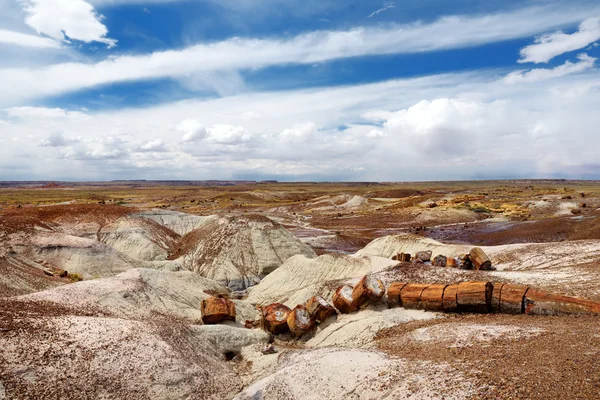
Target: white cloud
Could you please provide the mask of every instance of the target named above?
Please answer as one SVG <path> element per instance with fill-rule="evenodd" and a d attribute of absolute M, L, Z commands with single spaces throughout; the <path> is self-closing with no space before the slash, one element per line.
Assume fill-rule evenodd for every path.
<path fill-rule="evenodd" d="M 68 141 L 63 134 L 52 134 L 42 141 L 41 140 L 40 146 L 45 147 L 61 147 L 66 146 L 70 143 Z"/>
<path fill-rule="evenodd" d="M 387 136 L 385 133 L 377 129 L 372 129 L 374 130 L 369 131 L 366 136 L 369 138 L 373 139 L 380 138 Z"/>
<path fill-rule="evenodd" d="M 83 0 L 25 0 L 24 5 L 24 9 L 27 14 L 25 21 L 27 25 L 36 30 L 39 34 L 43 34 L 55 39 L 67 42 L 71 39 L 81 41 L 86 43 L 95 42 L 105 43 L 110 48 L 116 46 L 116 40 L 107 38 L 108 31 L 105 25 L 101 23 L 103 17 L 97 13 L 92 5 Z"/>
<path fill-rule="evenodd" d="M 182 142 L 187 143 L 200 141 L 204 139 L 208 134 L 208 132 L 204 126 L 197 121 L 192 119 L 187 119 L 178 124 L 177 130 L 183 132 Z"/>
<path fill-rule="evenodd" d="M 562 65 L 548 69 L 534 69 L 527 71 L 515 71 L 508 74 L 504 79 L 505 82 L 509 84 L 532 82 L 560 77 L 585 71 L 594 67 L 595 62 L 597 59 L 589 56 L 586 54 L 580 54 L 578 57 L 579 61 L 575 63 L 567 61 Z"/>
<path fill-rule="evenodd" d="M 59 48 L 61 44 L 49 38 L 43 37 L 11 31 L 3 29 L 0 29 L 0 43 L 22 46 L 28 47 L 41 48 Z"/>
<path fill-rule="evenodd" d="M 579 26 L 579 30 L 571 34 L 567 34 L 561 31 L 543 35 L 537 38 L 534 44 L 524 47 L 521 51 L 521 59 L 517 62 L 522 63 L 530 62 L 539 63 L 544 63 L 549 61 L 555 57 L 565 53 L 581 49 L 600 39 L 600 17 L 585 19 Z"/>
<path fill-rule="evenodd" d="M 391 25 L 384 28 L 371 27 L 354 29 L 347 31 L 317 31 L 282 40 L 271 39 L 234 38 L 219 42 L 195 45 L 181 50 L 172 50 L 143 55 L 114 57 L 94 64 L 74 63 L 55 64 L 42 68 L 22 68 L 0 69 L 0 104 L 67 92 L 109 83 L 170 77 L 183 78 L 190 76 L 201 81 L 204 86 L 210 84 L 214 71 L 230 71 L 235 77 L 235 71 L 262 68 L 274 65 L 297 64 L 309 64 L 344 58 L 380 54 L 412 53 L 460 48 L 528 36 L 569 23 L 580 21 L 591 12 L 600 11 L 600 4 L 594 8 L 528 8 L 506 13 L 479 16 L 459 17 L 445 17 L 431 23 L 419 23 L 404 25 Z M 218 80 L 213 86 L 218 91 L 235 91 L 241 82 L 236 83 L 232 88 Z"/>
<path fill-rule="evenodd" d="M 140 145 L 139 151 L 146 152 L 162 152 L 166 151 L 166 145 L 164 141 L 162 140 L 154 140 L 144 143 L 141 147 Z"/>
<path fill-rule="evenodd" d="M 52 119 L 59 118 L 85 118 L 87 114 L 76 111 L 69 111 L 59 108 L 31 107 L 25 106 L 23 107 L 13 107 L 5 110 L 8 116 L 25 119 L 40 118 L 48 118 Z"/>
<path fill-rule="evenodd" d="M 299 124 L 293 127 L 284 130 L 278 134 L 278 138 L 291 143 L 301 143 L 309 141 L 315 139 L 315 136 L 318 130 L 317 124 L 310 122 L 307 123 Z"/>
<path fill-rule="evenodd" d="M 391 1 L 384 3 L 384 6 L 371 13 L 371 14 L 367 16 L 367 18 L 371 18 L 383 12 L 393 8 L 395 7 L 395 2 Z"/>
<path fill-rule="evenodd" d="M 223 124 L 215 125 L 209 129 L 209 133 L 207 141 L 219 144 L 230 145 L 235 145 L 247 142 L 252 139 L 252 135 L 241 126 L 236 126 Z"/>

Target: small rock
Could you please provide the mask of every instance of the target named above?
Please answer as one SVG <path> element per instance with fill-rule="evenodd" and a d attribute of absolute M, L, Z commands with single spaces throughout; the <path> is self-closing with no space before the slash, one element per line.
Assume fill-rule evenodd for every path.
<path fill-rule="evenodd" d="M 264 355 L 277 353 L 277 351 L 274 346 L 273 344 L 269 344 L 262 348 L 261 353 Z"/>

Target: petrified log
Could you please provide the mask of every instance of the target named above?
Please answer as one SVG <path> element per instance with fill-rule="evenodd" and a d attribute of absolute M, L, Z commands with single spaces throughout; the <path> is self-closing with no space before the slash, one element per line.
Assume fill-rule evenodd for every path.
<path fill-rule="evenodd" d="M 287 332 L 289 329 L 287 321 L 288 316 L 291 311 L 290 308 L 280 303 L 273 303 L 263 308 L 263 316 L 262 321 L 263 329 L 274 334 L 279 334 Z"/>
<path fill-rule="evenodd" d="M 452 257 L 448 257 L 446 261 L 446 267 L 449 268 L 457 268 L 458 266 L 457 260 L 454 258 Z"/>
<path fill-rule="evenodd" d="M 501 289 L 499 306 L 499 312 L 506 314 L 520 314 L 524 312 L 524 303 L 523 303 L 525 295 L 528 291 L 529 288 L 525 286 L 506 284 Z"/>
<path fill-rule="evenodd" d="M 421 308 L 421 294 L 426 288 L 430 286 L 429 284 L 407 284 L 401 291 L 400 296 L 400 300 L 403 307 L 409 309 L 417 309 Z"/>
<path fill-rule="evenodd" d="M 442 255 L 439 255 L 434 258 L 432 263 L 434 266 L 441 267 L 446 267 L 447 263 L 447 257 L 446 257 Z"/>
<path fill-rule="evenodd" d="M 315 324 L 315 320 L 311 316 L 309 312 L 305 306 L 301 305 L 297 305 L 287 316 L 287 324 L 291 333 L 293 337 L 298 338 L 308 332 Z"/>
<path fill-rule="evenodd" d="M 475 270 L 490 270 L 492 265 L 490 259 L 482 249 L 478 247 L 472 248 L 469 254 L 469 258 L 473 264 Z"/>
<path fill-rule="evenodd" d="M 458 284 L 457 299 L 458 310 L 462 312 L 477 312 L 486 313 L 490 311 L 493 286 L 490 282 L 463 282 Z"/>
<path fill-rule="evenodd" d="M 454 312 L 458 310 L 457 298 L 458 288 L 459 284 L 452 284 L 447 287 L 444 291 L 443 296 L 443 307 L 444 311 L 449 312 Z"/>
<path fill-rule="evenodd" d="M 558 295 L 529 288 L 524 297 L 524 313 L 534 315 L 554 315 L 577 314 L 600 314 L 600 302 Z"/>
<path fill-rule="evenodd" d="M 468 254 L 464 254 L 459 256 L 457 260 L 459 269 L 469 270 L 473 269 L 473 265 L 469 255 Z"/>
<path fill-rule="evenodd" d="M 420 259 L 421 261 L 426 262 L 431 260 L 432 252 L 433 251 L 427 250 L 425 251 L 418 251 L 415 256 L 416 259 Z"/>
<path fill-rule="evenodd" d="M 500 313 L 500 309 L 501 291 L 503 287 L 506 284 L 498 282 L 493 282 L 493 287 L 491 305 L 491 312 L 498 313 Z"/>
<path fill-rule="evenodd" d="M 444 284 L 433 284 L 424 289 L 421 294 L 420 299 L 420 308 L 430 311 L 443 311 L 443 295 L 445 290 L 448 285 Z"/>
<path fill-rule="evenodd" d="M 388 307 L 403 306 L 400 299 L 400 295 L 403 287 L 407 284 L 403 282 L 394 282 L 389 285 L 387 290 L 388 302 Z"/>
<path fill-rule="evenodd" d="M 385 287 L 380 280 L 370 275 L 366 275 L 355 286 L 352 293 L 352 303 L 355 307 L 360 308 L 367 306 L 369 304 L 376 303 L 381 300 L 381 299 L 385 293 Z"/>
<path fill-rule="evenodd" d="M 223 295 L 208 297 L 210 298 L 201 301 L 200 306 L 203 324 L 215 324 L 227 321 L 235 321 L 236 317 L 236 312 L 235 303 L 234 303 Z"/>
<path fill-rule="evenodd" d="M 309 313 L 311 317 L 315 319 L 316 322 L 321 323 L 329 317 L 337 313 L 333 306 L 320 296 L 314 296 L 306 302 L 305 306 Z"/>
<path fill-rule="evenodd" d="M 358 310 L 352 303 L 352 295 L 353 289 L 350 285 L 345 285 L 337 288 L 332 298 L 333 303 L 335 307 L 342 313 L 348 313 Z"/>
<path fill-rule="evenodd" d="M 399 256 L 399 261 L 406 262 L 410 262 L 412 257 L 411 258 L 411 254 L 405 253 L 400 253 Z"/>

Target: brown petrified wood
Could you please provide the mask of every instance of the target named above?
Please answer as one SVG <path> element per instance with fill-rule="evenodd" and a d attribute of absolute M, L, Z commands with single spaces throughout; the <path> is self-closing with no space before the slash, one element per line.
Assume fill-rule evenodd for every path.
<path fill-rule="evenodd" d="M 411 254 L 404 253 L 400 253 L 399 256 L 399 261 L 408 262 L 410 262 L 412 257 L 411 258 Z"/>
<path fill-rule="evenodd" d="M 558 295 L 529 288 L 524 297 L 524 313 L 534 315 L 553 315 L 576 314 L 600 314 L 600 302 Z"/>
<path fill-rule="evenodd" d="M 458 288 L 458 284 L 453 284 L 446 287 L 443 294 L 443 307 L 444 311 L 449 312 L 454 312 L 458 310 L 457 298 Z"/>
<path fill-rule="evenodd" d="M 422 292 L 431 285 L 427 284 L 407 284 L 401 291 L 400 296 L 400 300 L 403 307 L 409 309 L 416 309 L 421 308 L 420 301 Z"/>
<path fill-rule="evenodd" d="M 298 338 L 308 332 L 315 324 L 315 320 L 311 316 L 309 312 L 305 306 L 301 305 L 297 305 L 287 316 L 287 324 L 291 333 L 293 337 Z"/>
<path fill-rule="evenodd" d="M 344 285 L 337 288 L 332 298 L 333 304 L 341 313 L 348 313 L 358 310 L 352 303 L 352 296 L 353 288 L 348 285 Z"/>
<path fill-rule="evenodd" d="M 486 313 L 490 311 L 491 307 L 491 301 L 493 289 L 493 285 L 489 282 L 463 282 L 458 284 L 457 299 L 458 311 L 465 312 L 475 312 Z"/>
<path fill-rule="evenodd" d="M 394 282 L 389 285 L 387 290 L 388 304 L 389 307 L 402 306 L 400 298 L 401 289 L 407 284 L 403 282 Z"/>
<path fill-rule="evenodd" d="M 501 291 L 503 287 L 506 284 L 498 282 L 493 282 L 492 302 L 491 303 L 491 312 L 497 313 L 501 312 L 500 311 Z"/>
<path fill-rule="evenodd" d="M 429 311 L 443 311 L 443 295 L 445 290 L 448 285 L 444 284 L 433 284 L 424 289 L 421 294 L 420 299 L 420 308 Z"/>
<path fill-rule="evenodd" d="M 459 256 L 457 260 L 458 264 L 458 268 L 461 269 L 469 270 L 473 269 L 473 264 L 468 254 L 463 254 Z"/>
<path fill-rule="evenodd" d="M 335 308 L 321 296 L 314 296 L 306 302 L 305 306 L 309 313 L 311 317 L 315 319 L 315 321 L 321 323 L 329 317 L 336 314 Z"/>
<path fill-rule="evenodd" d="M 424 262 L 431 261 L 432 251 L 428 250 L 423 250 L 425 251 L 418 251 L 415 256 L 415 259 L 419 259 Z"/>
<path fill-rule="evenodd" d="M 203 324 L 215 324 L 227 321 L 235 321 L 236 317 L 236 311 L 235 304 L 224 295 L 220 295 L 215 297 L 210 297 L 201 301 L 200 306 Z"/>
<path fill-rule="evenodd" d="M 469 257 L 473 265 L 475 270 L 490 270 L 492 266 L 491 262 L 489 258 L 483 250 L 479 247 L 472 248 L 469 254 Z"/>
<path fill-rule="evenodd" d="M 273 303 L 263 308 L 263 312 L 262 325 L 263 329 L 274 334 L 279 334 L 287 332 L 289 329 L 287 321 L 288 316 L 291 311 L 290 308 L 280 303 Z"/>
<path fill-rule="evenodd" d="M 524 303 L 523 303 L 525 295 L 528 291 L 529 288 L 525 286 L 506 284 L 501 288 L 500 301 L 500 307 L 499 312 L 506 314 L 520 314 L 524 312 Z"/>
<path fill-rule="evenodd" d="M 453 257 L 448 257 L 446 261 L 446 267 L 449 268 L 457 268 L 458 266 L 457 260 Z"/>
<path fill-rule="evenodd" d="M 381 300 L 381 299 L 385 293 L 385 287 L 381 280 L 369 275 L 365 275 L 354 287 L 352 294 L 352 303 L 355 307 L 360 308 L 364 307 L 370 304 L 376 303 Z"/>

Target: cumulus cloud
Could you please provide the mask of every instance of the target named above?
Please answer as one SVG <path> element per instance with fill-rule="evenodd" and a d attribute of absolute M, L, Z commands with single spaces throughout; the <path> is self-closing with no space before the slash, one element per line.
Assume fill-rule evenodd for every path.
<path fill-rule="evenodd" d="M 214 143 L 228 145 L 235 145 L 247 142 L 251 140 L 252 136 L 245 128 L 241 126 L 237 126 L 222 124 L 218 124 L 210 128 L 209 133 L 207 140 Z"/>
<path fill-rule="evenodd" d="M 60 43 L 56 41 L 49 38 L 32 35 L 8 30 L 0 29 L 0 43 L 29 47 L 40 48 L 60 48 Z"/>
<path fill-rule="evenodd" d="M 69 145 L 70 141 L 62 134 L 61 133 L 57 133 L 55 134 L 49 135 L 49 136 L 40 142 L 40 146 L 45 147 L 61 147 Z"/>
<path fill-rule="evenodd" d="M 544 68 L 534 69 L 527 71 L 515 71 L 508 74 L 504 79 L 506 83 L 511 84 L 533 82 L 560 77 L 585 71 L 594 67 L 595 62 L 597 59 L 589 56 L 586 54 L 580 54 L 578 57 L 579 61 L 574 63 L 567 60 L 563 65 L 547 69 Z"/>
<path fill-rule="evenodd" d="M 236 71 L 288 64 L 310 64 L 345 58 L 381 54 L 403 54 L 461 48 L 488 43 L 529 36 L 569 23 L 581 21 L 592 12 L 600 12 L 600 5 L 584 9 L 566 6 L 547 8 L 527 8 L 505 13 L 486 15 L 444 17 L 430 23 L 391 25 L 384 27 L 361 27 L 345 31 L 315 31 L 284 39 L 235 38 L 208 44 L 199 44 L 182 49 L 158 52 L 142 55 L 125 55 L 108 59 L 95 63 L 65 63 L 30 69 L 0 69 L 0 102 L 13 101 L 55 94 L 117 82 L 163 78 L 183 78 L 187 76 L 201 77 L 202 85 L 209 85 L 211 73 L 218 71 Z M 78 35 L 82 40 L 101 39 L 100 34 L 104 30 L 100 29 L 91 36 Z M 213 87 L 218 91 L 228 90 L 219 79 Z"/>
<path fill-rule="evenodd" d="M 205 127 L 196 120 L 188 119 L 183 121 L 178 125 L 177 130 L 183 132 L 182 142 L 187 143 L 195 142 L 200 141 L 207 137 L 208 133 Z"/>
<path fill-rule="evenodd" d="M 565 53 L 570 52 L 584 48 L 600 39 L 600 17 L 595 17 L 584 20 L 579 26 L 579 30 L 569 35 L 561 31 L 543 35 L 537 38 L 534 44 L 524 47 L 521 51 L 521 59 L 517 62 L 522 63 L 530 62 L 539 63 L 546 63 L 555 57 Z"/>
<path fill-rule="evenodd" d="M 162 140 L 152 140 L 147 142 L 140 146 L 139 151 L 146 152 L 163 152 L 167 150 L 165 142 Z"/>
<path fill-rule="evenodd" d="M 299 124 L 291 128 L 286 129 L 279 133 L 278 138 L 291 143 L 299 143 L 306 142 L 315 138 L 318 128 L 316 124 L 311 122 L 307 123 Z"/>
<path fill-rule="evenodd" d="M 38 32 L 60 41 L 68 42 L 72 39 L 87 43 L 94 42 L 104 43 L 110 48 L 116 45 L 116 40 L 106 37 L 108 30 L 101 21 L 103 17 L 97 13 L 92 5 L 83 0 L 26 0 L 24 3 L 24 9 L 27 15 L 25 20 L 26 24 Z"/>

